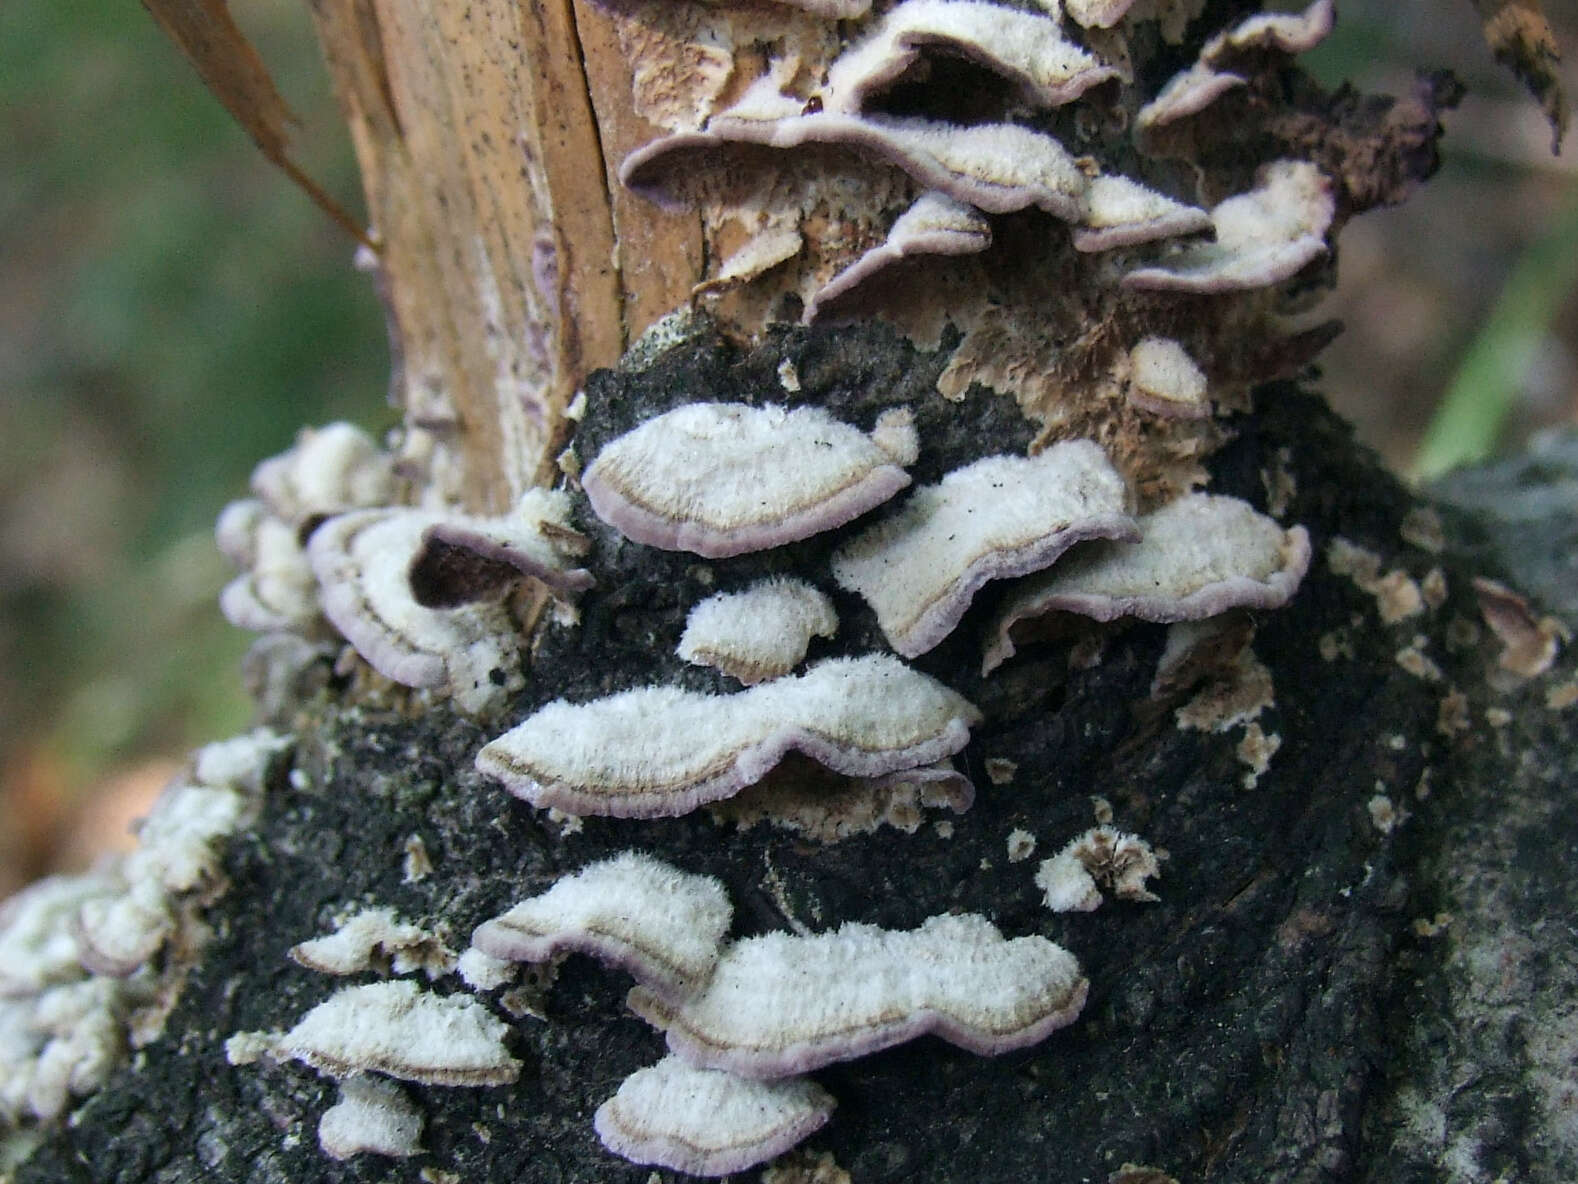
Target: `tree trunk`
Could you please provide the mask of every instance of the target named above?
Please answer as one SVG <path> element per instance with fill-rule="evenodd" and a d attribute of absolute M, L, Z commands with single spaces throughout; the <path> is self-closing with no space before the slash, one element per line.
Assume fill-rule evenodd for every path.
<path fill-rule="evenodd" d="M 252 663 L 267 721 L 294 739 L 256 796 L 257 820 L 223 849 L 224 893 L 200 912 L 212 937 L 179 968 L 182 986 L 164 1025 L 16 1169 L 16 1181 L 637 1181 L 681 1179 L 604 1151 L 590 1117 L 624 1077 L 663 1056 L 664 1037 L 624 1008 L 629 975 L 579 956 L 485 1001 L 511 1021 L 512 1086 L 402 1086 L 425 1118 L 420 1159 L 328 1158 L 314 1130 L 335 1089 L 294 1060 L 226 1055 L 227 1037 L 288 1029 L 341 984 L 285 957 L 354 906 L 385 905 L 461 949 L 475 926 L 593 861 L 633 848 L 723 883 L 735 908 L 732 936 L 832 930 L 849 921 L 908 931 L 941 914 L 981 914 L 1009 936 L 1044 935 L 1078 955 L 1090 992 L 1080 1019 L 1031 1047 L 981 1057 L 929 1036 L 814 1072 L 838 1104 L 830 1123 L 761 1176 L 770 1182 L 1572 1180 L 1578 1173 L 1569 1001 L 1578 957 L 1564 854 L 1576 840 L 1569 660 L 1508 662 L 1506 646 L 1555 627 L 1470 580 L 1509 573 L 1537 596 L 1557 591 L 1514 553 L 1486 555 L 1482 503 L 1438 526 L 1297 382 L 1329 331 L 1286 326 L 1330 280 L 1331 258 L 1190 294 L 1126 283 L 1161 247 L 1074 250 L 1065 220 L 1098 230 L 1092 174 L 1124 174 L 1193 207 L 1250 191 L 1285 159 L 1314 164 L 1331 224 L 1404 195 L 1430 172 L 1449 81 L 1430 77 L 1399 102 L 1321 91 L 1268 42 L 1216 50 L 1241 82 L 1194 117 L 1135 130 L 1144 105 L 1247 7 L 1231 0 L 1142 0 L 1115 30 L 1067 28 L 1112 74 L 1055 105 L 979 47 L 909 67 L 879 103 L 953 129 L 1012 115 L 1068 143 L 1076 174 L 1004 182 L 1021 159 L 975 158 L 943 180 L 991 209 L 989 251 L 912 257 L 849 298 L 834 283 L 940 175 L 871 133 L 784 149 L 711 140 L 643 184 L 669 198 L 668 210 L 620 183 L 630 153 L 737 105 L 761 76 L 808 118 L 837 113 L 826 69 L 871 27 L 784 6 L 316 0 L 318 22 L 361 158 L 399 365 L 408 502 L 502 515 L 535 485 L 563 483 L 596 585 L 572 609 L 514 595 L 526 680 L 475 713 L 373 676 L 351 650 L 273 638 Z M 828 579 L 830 559 L 863 525 L 717 560 L 633 543 L 594 513 L 576 478 L 611 441 L 677 406 L 700 402 L 813 404 L 862 429 L 907 406 L 920 442 L 910 475 L 922 487 L 983 458 L 1094 438 L 1124 479 L 1134 511 L 1166 506 L 1198 483 L 1308 531 L 1315 560 L 1290 606 L 1233 615 L 1192 667 L 1159 679 L 1166 625 L 1084 622 L 1019 640 L 1020 654 L 984 675 L 981 653 L 1007 593 L 989 584 L 952 632 L 912 664 L 975 703 L 983 717 L 956 762 L 977 790 L 958 816 L 823 786 L 886 817 L 839 837 L 784 826 L 782 798 L 650 819 L 568 816 L 518 802 L 473 764 L 483 743 L 542 707 L 659 683 L 730 695 L 738 683 L 674 655 L 693 605 L 766 576 L 799 575 L 832 593 L 840 628 L 812 657 L 888 652 L 889 636 L 863 598 Z M 1164 856 L 1154 901 L 1109 899 L 1093 913 L 1048 910 L 1036 866 L 1090 827 L 1110 822 Z M 1130 349 L 1147 336 L 1178 341 L 1209 379 L 1214 416 L 1169 419 L 1138 400 Z M 1326 234 L 1319 194 L 1302 227 L 1284 242 Z"/>

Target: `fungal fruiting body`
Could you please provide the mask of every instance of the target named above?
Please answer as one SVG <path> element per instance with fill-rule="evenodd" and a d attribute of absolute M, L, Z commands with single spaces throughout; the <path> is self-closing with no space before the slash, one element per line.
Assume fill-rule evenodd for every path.
<path fill-rule="evenodd" d="M 517 1079 L 521 1067 L 502 1044 L 509 1029 L 478 1002 L 461 995 L 442 996 L 423 990 L 407 979 L 345 987 L 312 1009 L 276 1043 L 278 1052 L 339 1078 L 369 1071 L 423 1084 L 461 1086 L 506 1084 Z"/>
<path fill-rule="evenodd" d="M 1105 885 L 1118 899 L 1142 902 L 1156 902 L 1159 898 L 1145 887 L 1145 880 L 1161 875 L 1158 855 L 1144 839 L 1108 826 L 1097 826 L 1072 839 L 1058 854 L 1042 862 L 1036 873 L 1035 882 L 1043 891 L 1045 905 L 1054 912 L 1093 911 L 1102 904 L 1101 885 Z"/>
<path fill-rule="evenodd" d="M 831 1062 L 857 1058 L 931 1032 L 967 1050 L 988 1056 L 1028 1046 L 1073 1021 L 1084 1004 L 1087 984 L 1073 955 L 1039 935 L 1008 940 L 984 918 L 969 914 L 935 916 L 913 931 L 890 931 L 850 922 L 835 931 L 806 937 L 777 933 L 742 940 L 727 948 L 705 987 L 676 1001 L 636 987 L 628 1002 L 639 1015 L 665 1031 L 671 1051 L 690 1063 L 758 1078 L 789 1077 Z"/>
<path fill-rule="evenodd" d="M 956 626 L 977 591 L 989 580 L 1020 576 L 1049 566 L 1073 544 L 1088 539 L 1132 538 L 1136 527 L 1126 511 L 1126 485 L 1098 446 L 1086 440 L 1057 444 L 1034 457 L 990 457 L 947 475 L 939 485 L 917 489 L 896 515 L 875 524 L 835 553 L 832 568 L 836 580 L 871 603 L 885 636 L 898 652 L 912 658 L 934 647 Z"/>
<path fill-rule="evenodd" d="M 1014 653 L 1013 629 L 1020 621 L 1054 612 L 1070 612 L 1105 621 L 1127 616 L 1168 623 L 1214 616 L 1235 607 L 1276 608 L 1290 600 L 1309 566 L 1310 550 L 1307 532 L 1300 526 L 1286 529 L 1236 498 L 1190 493 L 1139 519 L 1140 539 L 1135 543 L 1096 543 L 1068 557 L 1056 567 L 1026 582 L 1001 612 L 983 666 L 988 672 Z"/>
<path fill-rule="evenodd" d="M 473 947 L 501 960 L 543 962 L 563 951 L 580 951 L 629 971 L 640 983 L 674 995 L 703 983 L 711 972 L 732 916 L 732 907 L 721 884 L 714 878 L 683 873 L 641 853 L 630 852 L 592 865 L 555 883 L 547 892 L 524 901 L 478 927 L 473 936 Z"/>
<path fill-rule="evenodd" d="M 635 817 L 676 816 L 725 797 L 758 780 L 793 749 L 829 768 L 852 776 L 872 777 L 937 762 L 962 748 L 980 713 L 957 693 L 889 656 L 870 656 L 821 662 L 802 675 L 765 682 L 736 695 L 716 696 L 666 687 L 641 688 L 582 704 L 551 703 L 481 750 L 476 766 L 531 803 L 575 813 Z"/>
<path fill-rule="evenodd" d="M 676 653 L 692 664 L 714 667 L 748 685 L 784 675 L 802 660 L 813 636 L 832 637 L 837 628 L 836 614 L 828 597 L 802 580 L 779 578 L 760 582 L 738 593 L 721 593 L 700 602 L 690 612 Z"/>
<path fill-rule="evenodd" d="M 890 454 L 865 434 L 816 408 L 702 403 L 687 405 L 653 418 L 603 447 L 581 479 L 594 511 L 628 538 L 647 545 L 717 558 L 770 548 L 840 526 L 885 501 L 911 480 Z"/>
<path fill-rule="evenodd" d="M 750 1168 L 791 1148 L 826 1123 L 835 1105 L 833 1098 L 815 1083 L 800 1078 L 762 1082 L 715 1070 L 695 1067 L 672 1055 L 627 1077 L 614 1096 L 597 1108 L 594 1126 L 606 1148 L 634 1163 L 659 1165 L 697 1176 L 720 1176 Z"/>
<path fill-rule="evenodd" d="M 340 1100 L 323 1114 L 318 1127 L 320 1146 L 332 1159 L 343 1160 L 365 1152 L 393 1158 L 406 1158 L 421 1153 L 422 1116 L 395 1084 L 373 1077 L 355 1075 L 340 1082 Z"/>

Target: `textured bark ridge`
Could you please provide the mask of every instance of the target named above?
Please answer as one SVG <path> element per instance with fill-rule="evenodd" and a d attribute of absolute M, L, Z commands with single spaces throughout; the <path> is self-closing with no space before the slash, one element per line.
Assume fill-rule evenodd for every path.
<path fill-rule="evenodd" d="M 1458 1178 L 1570 1179 L 1560 1011 L 1571 939 L 1528 914 L 1564 915 L 1559 853 L 1572 831 L 1558 787 L 1574 775 L 1543 694 L 1570 664 L 1522 690 L 1492 690 L 1497 642 L 1465 627 L 1479 618 L 1462 564 L 1421 547 L 1409 500 L 1313 398 L 1281 384 L 1258 392 L 1256 413 L 1227 420 L 1231 442 L 1212 459 L 1213 487 L 1307 524 L 1321 556 L 1339 536 L 1446 597 L 1387 626 L 1388 604 L 1319 558 L 1293 607 L 1257 619 L 1252 654 L 1269 675 L 1151 696 L 1165 630 L 1139 624 L 1081 644 L 1037 644 L 985 681 L 967 674 L 991 605 L 974 608 L 956 638 L 919 662 L 973 697 L 987 715 L 960 762 L 980 788 L 973 808 L 906 833 L 887 827 L 828 845 L 766 824 L 744 829 L 701 812 L 681 819 L 553 821 L 474 772 L 472 758 L 494 728 L 398 697 L 347 706 L 326 667 L 316 696 L 283 705 L 297 749 L 268 789 L 255 831 L 232 840 L 224 858 L 231 889 L 208 917 L 216 935 L 163 1032 L 19 1169 L 17 1181 L 375 1180 L 388 1177 L 385 1161 L 326 1159 L 312 1131 L 334 1088 L 297 1064 L 228 1065 L 222 1044 L 235 1031 L 285 1029 L 338 985 L 285 957 L 351 903 L 383 904 L 462 945 L 473 926 L 592 860 L 633 848 L 723 880 L 736 907 L 735 935 L 857 920 L 904 929 L 945 911 L 982 912 L 1009 935 L 1045 934 L 1078 954 L 1092 985 L 1084 1016 L 1033 1049 L 981 1058 L 928 1038 L 814 1074 L 839 1108 L 793 1164 L 827 1152 L 854 1181 L 1098 1180 L 1130 1161 L 1209 1181 L 1437 1179 L 1447 1162 L 1470 1164 Z M 623 1009 L 626 976 L 575 956 L 514 994 L 510 1052 L 525 1064 L 516 1085 L 480 1089 L 408 1088 L 426 1118 L 425 1154 L 402 1170 L 432 1181 L 645 1181 L 652 1175 L 603 1151 L 588 1119 L 621 1078 L 662 1056 L 662 1038 Z M 625 544 L 585 515 L 594 543 L 588 563 L 618 589 L 574 628 L 549 624 L 539 636 L 532 681 L 504 714 L 509 721 L 558 694 L 579 698 L 660 680 L 714 687 L 719 676 L 669 657 L 691 600 L 791 561 L 779 553 L 706 563 Z M 601 374 L 583 438 L 592 440 L 700 390 L 731 397 L 755 389 L 786 360 L 849 417 L 909 394 L 941 365 L 883 329 L 793 332 L 744 351 L 702 330 L 643 369 Z M 1010 861 L 1009 832 L 1026 830 L 1047 855 L 1107 816 L 1167 852 L 1154 904 L 1110 900 L 1094 913 L 1051 914 L 1040 903 L 1033 860 Z M 959 466 L 989 439 L 1028 434 L 1008 400 L 978 392 L 962 405 L 981 432 L 928 433 L 916 477 Z M 840 647 L 873 643 L 876 624 L 853 598 L 840 597 Z M 1235 698 L 1260 714 L 1220 732 L 1178 724 L 1226 718 Z M 791 547 L 801 571 L 841 537 Z M 406 851 L 418 836 L 432 870 L 416 879 Z M 1493 1006 L 1479 996 L 1487 973 L 1509 997 Z M 1510 712 L 1499 731 L 1485 722 L 1489 706 Z M 1470 1064 L 1484 1085 L 1456 1093 Z M 1488 1015 L 1508 1039 L 1483 1039 Z"/>

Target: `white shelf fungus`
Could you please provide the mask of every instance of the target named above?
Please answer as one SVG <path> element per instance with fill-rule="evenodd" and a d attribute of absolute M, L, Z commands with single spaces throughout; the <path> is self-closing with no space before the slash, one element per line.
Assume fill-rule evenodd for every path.
<path fill-rule="evenodd" d="M 290 949 L 289 954 L 294 961 L 317 972 L 334 975 L 347 975 L 371 969 L 392 969 L 397 975 L 422 970 L 432 980 L 455 969 L 456 957 L 437 936 L 412 923 L 402 922 L 390 908 L 364 908 L 342 919 L 331 934 L 299 943 Z"/>
<path fill-rule="evenodd" d="M 1325 236 L 1336 211 L 1331 183 L 1314 164 L 1284 160 L 1262 167 L 1255 189 L 1224 201 L 1211 212 L 1217 241 L 1184 248 L 1153 265 L 1129 272 L 1122 281 L 1128 288 L 1199 293 L 1233 292 L 1268 286 L 1286 280 L 1326 251 Z"/>
<path fill-rule="evenodd" d="M 1035 1044 L 1079 1015 L 1088 986 L 1073 955 L 1038 935 L 1008 940 L 984 917 L 970 914 L 933 916 L 915 931 L 891 931 L 851 922 L 832 932 L 804 937 L 777 933 L 743 940 L 726 949 L 705 989 L 673 1003 L 637 986 L 627 1001 L 633 1010 L 666 1033 L 670 1050 L 694 1064 L 763 1079 L 795 1075 L 835 1061 L 860 1057 L 930 1032 L 977 1054 L 992 1055 Z"/>
<path fill-rule="evenodd" d="M 1099 826 L 1083 833 L 1067 844 L 1056 856 L 1041 862 L 1034 881 L 1044 891 L 1044 904 L 1054 912 L 1092 911 L 1102 904 L 1101 886 L 1106 886 L 1118 899 L 1141 902 L 1154 902 L 1160 899 L 1145 887 L 1145 880 L 1160 875 L 1160 860 L 1148 843 L 1134 835 L 1106 826 Z"/>
<path fill-rule="evenodd" d="M 0 998 L 30 996 L 49 986 L 81 978 L 80 947 L 72 922 L 87 903 L 113 896 L 116 886 L 112 877 L 92 874 L 81 876 L 50 876 L 31 884 L 0 904 Z"/>
<path fill-rule="evenodd" d="M 825 111 L 851 113 L 861 111 L 867 100 L 909 72 L 926 48 L 935 47 L 978 63 L 1016 83 L 1028 101 L 1047 108 L 1071 102 L 1092 87 L 1116 76 L 1117 71 L 1065 37 L 1058 21 L 1046 16 L 973 0 L 907 0 L 890 9 L 869 37 L 844 53 L 830 66 L 822 96 Z"/>
<path fill-rule="evenodd" d="M 406 686 L 447 690 L 467 710 L 479 710 L 493 700 L 500 690 L 493 671 L 513 672 L 517 662 L 515 629 L 501 605 L 488 603 L 470 604 L 447 610 L 425 608 L 415 600 L 408 575 L 412 561 L 424 545 L 425 534 L 438 518 L 418 509 L 360 511 L 331 519 L 314 533 L 307 550 L 321 589 L 324 614 L 372 667 L 388 678 Z"/>
<path fill-rule="evenodd" d="M 260 501 L 251 499 L 229 503 L 216 523 L 216 540 L 222 552 L 243 571 L 222 590 L 219 603 L 226 620 L 237 627 L 258 632 L 305 631 L 318 617 L 317 587 L 296 526 L 267 512 Z"/>
<path fill-rule="evenodd" d="M 803 318 L 807 325 L 829 314 L 836 315 L 840 308 L 858 305 L 857 294 L 867 282 L 909 258 L 943 255 L 964 255 L 982 252 L 992 243 L 990 225 L 979 211 L 939 192 L 926 192 L 895 221 L 883 243 L 870 250 L 831 279 L 807 303 Z"/>
<path fill-rule="evenodd" d="M 1088 441 L 1071 441 L 1054 445 L 1035 457 L 990 457 L 948 474 L 938 485 L 917 489 L 897 514 L 873 525 L 838 550 L 831 565 L 839 585 L 858 593 L 873 607 L 885 636 L 898 652 L 911 658 L 936 646 L 957 624 L 977 591 L 989 580 L 1020 576 L 1049 566 L 1073 544 L 1084 540 L 1134 537 L 1134 522 L 1125 512 L 1125 484 L 1098 445 Z"/>
<path fill-rule="evenodd" d="M 1034 206 L 1071 222 L 1080 219 L 1088 178 L 1073 156 L 1055 138 L 1016 124 L 1003 123 L 963 126 L 921 119 L 826 112 L 801 114 L 802 103 L 752 86 L 738 104 L 713 117 L 705 131 L 680 133 L 656 139 L 631 153 L 620 166 L 621 182 L 664 206 L 676 204 L 671 192 L 677 180 L 687 175 L 692 154 L 737 143 L 789 149 L 809 144 L 839 145 L 866 152 L 906 172 L 921 188 L 935 190 L 991 214 L 1009 213 Z"/>
<path fill-rule="evenodd" d="M 521 1065 L 504 1049 L 503 1040 L 509 1029 L 481 1004 L 466 996 L 440 996 L 423 990 L 407 979 L 345 987 L 307 1013 L 276 1045 L 278 1052 L 338 1078 L 369 1071 L 424 1084 L 458 1086 L 496 1085 L 516 1081 Z"/>
<path fill-rule="evenodd" d="M 1308 567 L 1311 552 L 1307 532 L 1298 525 L 1287 530 L 1236 498 L 1199 493 L 1184 495 L 1140 520 L 1139 543 L 1095 543 L 1066 558 L 1061 565 L 1028 581 L 1009 601 L 1000 615 L 982 667 L 987 673 L 1015 653 L 1013 630 L 1016 623 L 1052 612 L 1071 612 L 1106 622 L 1125 616 L 1166 623 L 1210 617 L 1234 608 L 1278 608 L 1292 598 Z"/>
<path fill-rule="evenodd" d="M 832 637 L 838 624 L 831 601 L 821 591 L 798 579 L 777 578 L 762 581 L 739 593 L 721 593 L 705 599 L 691 609 L 676 653 L 691 664 L 713 667 L 749 685 L 785 675 L 803 659 L 812 636 Z"/>
<path fill-rule="evenodd" d="M 1082 252 L 1097 252 L 1200 232 L 1213 228 L 1212 215 L 1204 210 L 1172 199 L 1122 175 L 1104 174 L 1091 179 L 1084 197 L 1081 224 L 1072 230 L 1072 245 Z"/>
<path fill-rule="evenodd" d="M 639 817 L 676 816 L 729 796 L 759 779 L 793 749 L 828 767 L 851 776 L 871 777 L 940 761 L 963 747 L 979 714 L 971 704 L 942 684 L 886 655 L 821 662 L 801 675 L 765 682 L 736 695 L 716 696 L 667 687 L 645 687 L 582 704 L 554 701 L 481 750 L 476 766 L 537 807 L 556 807 L 571 813 Z"/>
<path fill-rule="evenodd" d="M 1205 375 L 1179 343 L 1167 338 L 1147 337 L 1132 347 L 1129 357 L 1129 401 L 1140 408 L 1168 418 L 1201 418 L 1210 415 L 1211 406 L 1207 396 L 1208 384 Z"/>
<path fill-rule="evenodd" d="M 1249 16 L 1239 24 L 1214 36 L 1205 44 L 1197 61 L 1168 81 L 1154 99 L 1142 108 L 1135 119 L 1142 141 L 1150 131 L 1201 112 L 1225 92 L 1246 85 L 1256 56 L 1269 53 L 1294 54 L 1310 51 L 1330 34 L 1335 22 L 1334 0 L 1316 0 L 1301 13 L 1262 13 Z"/>
<path fill-rule="evenodd" d="M 606 445 L 584 474 L 582 482 L 596 514 L 631 540 L 664 549 L 689 551 L 712 559 L 780 546 L 844 524 L 886 500 L 911 480 L 890 454 L 869 436 L 815 408 L 753 407 L 742 404 L 700 403 L 686 405 L 654 418 Z"/>
<path fill-rule="evenodd" d="M 832 1096 L 813 1082 L 801 1078 L 761 1082 L 714 1070 L 697 1068 L 671 1056 L 626 1078 L 615 1095 L 598 1108 L 593 1124 L 606 1149 L 634 1163 L 663 1166 L 692 1175 L 714 1177 L 739 1172 L 787 1151 L 826 1123 L 835 1105 Z"/>
<path fill-rule="evenodd" d="M 723 884 L 711 877 L 684 873 L 638 852 L 627 852 L 591 865 L 553 885 L 547 892 L 519 903 L 505 913 L 480 925 L 472 936 L 473 947 L 493 957 L 512 961 L 543 962 L 564 951 L 579 951 L 628 971 L 642 984 L 676 995 L 701 984 L 710 974 L 733 915 Z"/>
<path fill-rule="evenodd" d="M 317 429 L 303 429 L 292 448 L 257 465 L 250 480 L 253 492 L 266 504 L 273 515 L 298 527 L 314 519 L 389 503 L 395 499 L 393 461 L 364 431 L 348 423 L 336 422 Z"/>
<path fill-rule="evenodd" d="M 344 1160 L 365 1152 L 393 1158 L 407 1158 L 421 1153 L 422 1116 L 397 1085 L 377 1078 L 357 1075 L 340 1082 L 340 1099 L 322 1115 L 318 1130 L 320 1146 L 326 1154 L 337 1160 Z"/>

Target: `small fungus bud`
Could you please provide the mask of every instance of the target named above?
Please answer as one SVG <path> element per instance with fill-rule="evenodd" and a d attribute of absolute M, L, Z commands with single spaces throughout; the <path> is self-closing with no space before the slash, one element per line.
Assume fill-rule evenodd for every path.
<path fill-rule="evenodd" d="M 318 1127 L 320 1145 L 325 1153 L 337 1160 L 345 1160 L 363 1152 L 395 1158 L 407 1158 L 421 1153 L 422 1115 L 394 1083 L 357 1074 L 340 1083 L 340 1100 L 323 1114 Z"/>
<path fill-rule="evenodd" d="M 760 582 L 741 592 L 711 596 L 691 609 L 676 653 L 691 664 L 713 667 L 749 685 L 786 674 L 803 659 L 812 636 L 832 637 L 837 630 L 837 619 L 828 597 L 804 581 L 782 578 Z"/>
<path fill-rule="evenodd" d="M 1139 342 L 1130 351 L 1129 400 L 1140 408 L 1168 418 L 1201 418 L 1210 414 L 1211 406 L 1207 397 L 1208 385 L 1205 376 L 1179 343 L 1166 338 L 1150 337 Z"/>

